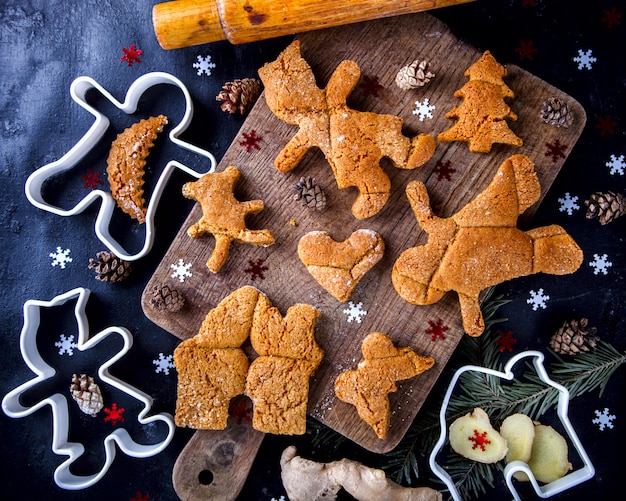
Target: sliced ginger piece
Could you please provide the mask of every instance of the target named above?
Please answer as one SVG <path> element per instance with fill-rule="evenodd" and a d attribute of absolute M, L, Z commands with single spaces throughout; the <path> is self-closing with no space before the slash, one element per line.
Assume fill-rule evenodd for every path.
<path fill-rule="evenodd" d="M 564 476 L 567 472 L 571 470 L 572 466 L 568 459 L 568 448 L 567 443 L 563 436 L 550 426 L 546 425 L 538 424 L 535 427 L 535 436 L 532 448 L 531 456 L 528 462 L 528 466 L 535 477 L 539 482 L 550 483 Z M 520 475 L 514 475 L 519 480 L 529 480 L 527 476 L 519 471 Z"/>
<path fill-rule="evenodd" d="M 508 450 L 505 460 L 507 464 L 512 461 L 519 460 L 527 463 L 530 460 L 535 433 L 535 426 L 532 420 L 525 414 L 518 413 L 507 417 L 502 423 L 500 429 L 500 433 L 507 442 Z"/>
<path fill-rule="evenodd" d="M 508 449 L 506 440 L 493 428 L 490 422 L 489 417 L 481 408 L 476 408 L 467 414 L 458 418 L 450 425 L 449 434 L 449 439 L 452 449 L 459 454 L 469 459 L 484 463 L 494 463 L 504 458 L 507 453 Z"/>

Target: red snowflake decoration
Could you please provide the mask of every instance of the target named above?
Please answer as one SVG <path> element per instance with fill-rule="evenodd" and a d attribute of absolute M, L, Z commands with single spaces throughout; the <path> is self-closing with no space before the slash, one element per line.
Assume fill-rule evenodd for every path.
<path fill-rule="evenodd" d="M 130 498 L 130 500 L 128 501 L 147 501 L 150 499 L 150 495 L 148 494 L 144 494 L 140 491 L 138 491 L 134 497 Z"/>
<path fill-rule="evenodd" d="M 379 93 L 384 89 L 383 85 L 378 82 L 378 77 L 374 76 L 375 77 L 364 76 L 363 81 L 359 84 L 359 88 L 364 95 L 367 96 L 379 97 Z"/>
<path fill-rule="evenodd" d="M 102 172 L 93 172 L 92 169 L 88 169 L 86 175 L 82 175 L 81 178 L 84 181 L 83 188 L 91 188 L 91 190 L 97 189 L 97 186 L 103 184 L 103 182 L 100 178 Z"/>
<path fill-rule="evenodd" d="M 519 60 L 533 60 L 535 55 L 539 50 L 534 46 L 534 42 L 531 40 L 529 41 L 521 40 L 519 46 L 515 49 L 519 56 Z"/>
<path fill-rule="evenodd" d="M 140 55 L 144 54 L 142 50 L 136 48 L 135 44 L 131 44 L 129 48 L 122 48 L 124 55 L 119 59 L 124 62 L 127 62 L 128 66 L 132 66 L 135 63 L 141 63 Z"/>
<path fill-rule="evenodd" d="M 537 5 L 537 4 L 536 0 L 522 0 L 522 6 L 525 7 L 536 7 Z"/>
<path fill-rule="evenodd" d="M 499 330 L 499 337 L 495 340 L 495 344 L 499 346 L 499 350 L 501 353 L 507 350 L 511 353 L 513 350 L 513 345 L 517 343 L 517 339 L 513 337 L 511 331 L 504 332 Z"/>
<path fill-rule="evenodd" d="M 621 18 L 623 14 L 621 11 L 617 11 L 616 7 L 612 6 L 609 10 L 603 8 L 603 15 L 601 19 L 601 22 L 606 24 L 609 29 L 615 26 L 621 26 Z"/>
<path fill-rule="evenodd" d="M 550 157 L 555 164 L 559 158 L 566 158 L 564 151 L 567 145 L 561 144 L 559 140 L 555 139 L 554 143 L 546 143 L 547 150 L 545 153 L 545 157 Z"/>
<path fill-rule="evenodd" d="M 601 136 L 605 136 L 607 134 L 611 134 L 611 135 L 615 133 L 615 128 L 617 125 L 617 121 L 613 120 L 611 115 L 607 115 L 604 117 L 598 117 L 598 122 L 594 127 L 600 131 Z"/>
<path fill-rule="evenodd" d="M 248 153 L 250 153 L 254 149 L 260 150 L 261 149 L 258 144 L 262 139 L 262 137 L 257 135 L 256 130 L 252 130 L 249 134 L 245 132 L 243 134 L 244 140 L 239 142 L 239 146 L 245 146 Z"/>
<path fill-rule="evenodd" d="M 445 331 L 449 330 L 449 326 L 442 325 L 442 320 L 438 319 L 436 323 L 430 320 L 429 319 L 429 323 L 430 327 L 425 331 L 427 334 L 431 334 L 431 340 L 435 342 L 438 338 L 445 339 Z"/>
<path fill-rule="evenodd" d="M 473 436 L 469 436 L 468 439 L 469 441 L 474 442 L 472 446 L 473 450 L 480 448 L 481 451 L 486 451 L 486 446 L 492 443 L 487 437 L 487 431 L 480 433 L 475 428 L 473 431 Z"/>
<path fill-rule="evenodd" d="M 451 168 L 451 163 L 449 160 L 443 163 L 440 159 L 436 165 L 435 169 L 432 171 L 438 175 L 438 182 L 444 179 L 451 180 L 451 175 L 456 172 L 456 169 Z"/>
<path fill-rule="evenodd" d="M 106 416 L 103 421 L 108 422 L 109 420 L 114 427 L 120 422 L 124 421 L 123 413 L 125 412 L 125 408 L 118 408 L 116 403 L 113 403 L 110 409 L 108 408 L 104 408 L 104 413 L 105 411 Z"/>
<path fill-rule="evenodd" d="M 268 267 L 264 265 L 264 259 L 259 259 L 255 260 L 249 260 L 248 262 L 249 266 L 243 272 L 250 274 L 251 278 L 254 282 L 257 278 L 263 280 L 265 277 L 263 272 L 268 270 Z"/>
<path fill-rule="evenodd" d="M 229 416 L 237 420 L 238 424 L 242 424 L 242 421 L 251 422 L 251 417 L 250 415 L 251 407 L 248 406 L 246 399 L 241 398 L 241 399 L 231 404 L 229 412 Z"/>

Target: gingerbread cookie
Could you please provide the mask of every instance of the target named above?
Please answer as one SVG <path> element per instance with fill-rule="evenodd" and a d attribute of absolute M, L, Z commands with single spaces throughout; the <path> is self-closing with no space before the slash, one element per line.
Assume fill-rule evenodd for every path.
<path fill-rule="evenodd" d="M 202 218 L 188 229 L 189 237 L 196 238 L 206 234 L 212 234 L 215 238 L 215 246 L 211 256 L 207 262 L 207 266 L 214 274 L 221 269 L 228 257 L 230 243 L 234 241 L 246 243 L 258 246 L 268 246 L 274 244 L 274 238 L 269 230 L 251 230 L 247 228 L 245 220 L 247 215 L 260 212 L 264 207 L 263 201 L 259 200 L 240 202 L 234 196 L 235 185 L 240 175 L 239 170 L 233 166 L 229 166 L 223 172 L 206 174 L 197 181 L 183 184 L 182 192 L 185 197 L 198 201 L 201 205 L 203 213 Z"/>
<path fill-rule="evenodd" d="M 348 370 L 340 373 L 335 382 L 335 393 L 339 399 L 355 406 L 360 417 L 371 426 L 380 439 L 385 439 L 389 430 L 391 414 L 388 394 L 397 390 L 396 382 L 414 377 L 431 368 L 436 361 L 432 358 L 419 355 L 412 349 L 408 347 L 396 348 L 390 338 L 384 334 L 377 332 L 372 332 L 362 341 L 362 349 L 363 359 L 359 362 L 357 370 Z"/>
<path fill-rule="evenodd" d="M 511 131 L 505 119 L 517 120 L 517 116 L 505 102 L 505 98 L 513 98 L 515 93 L 504 83 L 503 78 L 507 73 L 506 69 L 496 61 L 489 51 L 485 51 L 481 58 L 466 70 L 465 75 L 470 80 L 462 88 L 454 93 L 455 97 L 464 99 L 462 103 L 447 113 L 445 118 L 458 119 L 452 127 L 438 135 L 438 141 L 442 142 L 451 141 L 463 141 L 468 143 L 471 152 L 489 152 L 494 142 L 517 146 L 521 146 L 524 142 Z"/>
<path fill-rule="evenodd" d="M 248 358 L 240 347 L 248 338 L 259 293 L 257 289 L 247 286 L 234 291 L 207 314 L 198 334 L 192 338 L 184 341 L 174 350 L 174 364 L 178 372 L 177 396 L 175 418 L 176 426 L 185 426 L 197 429 L 224 429 L 227 424 L 229 403 L 232 398 L 243 393 L 249 365 Z"/>
<path fill-rule="evenodd" d="M 260 294 L 255 309 L 250 339 L 253 347 L 260 356 L 252 362 L 247 376 L 245 392 L 253 401 L 253 427 L 260 431 L 277 434 L 303 434 L 306 429 L 306 417 L 309 389 L 309 380 L 323 359 L 323 352 L 316 342 L 314 336 L 315 322 L 320 313 L 310 305 L 298 304 L 289 308 L 284 318 L 265 295 Z"/>
<path fill-rule="evenodd" d="M 107 162 L 107 173 L 112 196 L 121 210 L 141 223 L 145 222 L 147 209 L 145 203 L 143 186 L 144 182 L 146 159 L 157 137 L 163 130 L 168 121 L 167 117 L 160 115 L 142 120 L 126 129 L 118 135 L 111 146 Z"/>
<path fill-rule="evenodd" d="M 298 255 L 310 273 L 320 285 L 339 301 L 343 302 L 347 301 L 355 287 L 367 272 L 382 259 L 384 252 L 384 242 L 381 236 L 373 230 L 360 229 L 352 233 L 348 239 L 342 242 L 338 242 L 332 239 L 326 231 L 317 231 L 309 232 L 300 239 L 298 246 Z"/>
<path fill-rule="evenodd" d="M 265 98 L 270 109 L 280 120 L 300 128 L 275 160 L 275 167 L 282 172 L 287 172 L 296 167 L 308 149 L 315 147 L 320 148 L 332 168 L 339 189 L 355 186 L 359 193 L 352 207 L 352 214 L 359 219 L 370 217 L 380 211 L 388 200 L 390 192 L 390 181 L 380 165 L 381 157 L 388 157 L 397 168 L 411 169 L 421 166 L 433 155 L 435 144 L 433 136 L 422 134 L 410 139 L 402 134 L 403 121 L 400 117 L 353 110 L 346 105 L 346 100 L 358 82 L 360 75 L 360 68 L 353 61 L 344 61 L 336 68 L 325 89 L 317 87 L 315 77 L 310 67 L 300 54 L 300 43 L 297 39 L 289 45 L 274 62 L 268 63 L 258 71 L 265 88 Z"/>
<path fill-rule="evenodd" d="M 508 280 L 540 272 L 559 275 L 572 273 L 578 269 L 583 259 L 582 250 L 561 226 L 552 225 L 526 231 L 516 228 L 518 216 L 540 198 L 540 185 L 531 160 L 523 155 L 513 155 L 503 162 L 490 185 L 472 201 L 450 218 L 439 218 L 433 214 L 425 185 L 419 181 L 411 181 L 406 190 L 408 199 L 420 225 L 429 236 L 427 244 L 405 250 L 395 262 L 392 272 L 392 281 L 395 289 L 405 300 L 413 304 L 426 305 L 435 303 L 448 291 L 457 291 L 460 303 L 464 329 L 471 336 L 481 335 L 485 327 L 478 298 L 482 290 Z"/>
<path fill-rule="evenodd" d="M 177 397 L 175 415 L 176 426 L 198 429 L 225 429 L 227 424 L 230 399 L 244 392 L 246 376 L 249 368 L 249 362 L 244 352 L 237 348 L 213 348 L 205 346 L 195 337 L 181 343 L 174 351 L 174 364 L 178 372 Z"/>

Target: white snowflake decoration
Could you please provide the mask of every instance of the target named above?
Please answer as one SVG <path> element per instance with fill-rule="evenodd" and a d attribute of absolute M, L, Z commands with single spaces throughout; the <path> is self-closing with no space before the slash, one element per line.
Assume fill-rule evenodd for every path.
<path fill-rule="evenodd" d="M 351 301 L 348 302 L 348 308 L 344 309 L 342 312 L 348 316 L 347 321 L 350 323 L 354 321 L 361 324 L 362 319 L 367 313 L 367 311 L 363 309 L 363 303 L 359 301 L 356 305 Z"/>
<path fill-rule="evenodd" d="M 594 274 L 597 275 L 601 272 L 604 276 L 608 274 L 608 268 L 612 266 L 612 262 L 608 261 L 608 257 L 607 254 L 599 255 L 594 253 L 594 260 L 588 263 L 594 270 Z"/>
<path fill-rule="evenodd" d="M 568 215 L 572 215 L 573 211 L 578 210 L 580 207 L 577 202 L 578 202 L 578 196 L 572 197 L 567 191 L 563 198 L 559 198 L 558 201 L 561 204 L 559 210 L 562 212 L 567 212 Z"/>
<path fill-rule="evenodd" d="M 216 67 L 215 63 L 211 62 L 211 56 L 209 55 L 203 58 L 202 56 L 198 55 L 197 58 L 197 62 L 193 63 L 193 67 L 197 70 L 197 75 L 200 76 L 204 73 L 208 76 L 212 75 L 210 71 Z"/>
<path fill-rule="evenodd" d="M 71 251 L 68 249 L 63 250 L 62 248 L 58 246 L 55 252 L 49 254 L 49 257 L 53 259 L 52 263 L 51 263 L 53 267 L 58 265 L 61 269 L 65 269 L 67 263 L 74 261 L 69 255 Z"/>
<path fill-rule="evenodd" d="M 617 174 L 624 175 L 626 166 L 625 158 L 623 154 L 618 157 L 615 155 L 611 155 L 610 160 L 605 165 L 610 168 L 610 174 L 613 175 Z"/>
<path fill-rule="evenodd" d="M 273 497 L 272 497 L 271 501 L 286 501 L 284 496 L 281 495 L 278 499 Z"/>
<path fill-rule="evenodd" d="M 191 263 L 184 263 L 183 259 L 179 259 L 177 263 L 169 265 L 173 271 L 174 270 L 170 277 L 178 279 L 181 283 L 185 281 L 186 278 L 192 277 L 192 273 L 189 271 L 192 265 Z"/>
<path fill-rule="evenodd" d="M 431 111 L 435 109 L 435 106 L 429 104 L 429 98 L 425 98 L 423 102 L 419 101 L 420 100 L 415 101 L 415 107 L 412 113 L 415 115 L 417 115 L 420 121 L 424 121 L 427 118 L 433 119 Z"/>
<path fill-rule="evenodd" d="M 592 424 L 596 424 L 599 426 L 599 430 L 602 431 L 606 428 L 614 429 L 613 420 L 617 419 L 615 415 L 609 414 L 609 408 L 605 408 L 601 413 L 598 409 L 594 411 L 597 417 L 592 420 Z"/>
<path fill-rule="evenodd" d="M 74 341 L 74 337 L 75 336 L 71 335 L 67 337 L 63 334 L 60 335 L 60 340 L 53 344 L 59 349 L 59 355 L 67 354 L 70 356 L 72 356 L 74 352 L 73 350 L 79 346 Z"/>
<path fill-rule="evenodd" d="M 541 288 L 537 291 L 531 290 L 529 299 L 527 299 L 527 304 L 531 304 L 534 311 L 538 310 L 539 308 L 546 309 L 546 304 L 550 297 L 549 295 L 544 294 L 543 288 Z"/>
<path fill-rule="evenodd" d="M 579 49 L 578 52 L 578 56 L 574 57 L 573 61 L 578 63 L 578 70 L 586 69 L 591 70 L 592 68 L 592 64 L 598 60 L 592 56 L 592 50 L 583 51 Z"/>
<path fill-rule="evenodd" d="M 172 362 L 174 356 L 172 355 L 165 356 L 163 353 L 159 353 L 159 358 L 154 360 L 153 359 L 153 363 L 156 367 L 155 372 L 158 373 L 164 373 L 165 375 L 169 375 L 170 369 L 176 368 Z"/>

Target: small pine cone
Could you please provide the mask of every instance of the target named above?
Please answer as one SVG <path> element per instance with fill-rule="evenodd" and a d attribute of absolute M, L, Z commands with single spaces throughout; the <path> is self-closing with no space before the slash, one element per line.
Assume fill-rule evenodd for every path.
<path fill-rule="evenodd" d="M 101 281 L 114 283 L 128 278 L 131 272 L 131 264 L 119 258 L 115 255 L 107 251 L 101 251 L 96 254 L 96 259 L 90 257 L 88 268 L 96 270 L 96 279 Z"/>
<path fill-rule="evenodd" d="M 223 90 L 216 96 L 216 101 L 222 101 L 221 110 L 233 114 L 238 112 L 242 115 L 246 114 L 252 107 L 260 95 L 262 90 L 262 86 L 261 81 L 253 78 L 244 78 L 225 83 L 222 87 Z"/>
<path fill-rule="evenodd" d="M 306 178 L 302 177 L 299 182 L 293 185 L 297 192 L 294 196 L 294 200 L 298 201 L 303 205 L 309 208 L 317 210 L 323 210 L 326 206 L 326 197 L 321 187 L 315 183 L 315 179 L 310 177 Z"/>
<path fill-rule="evenodd" d="M 94 417 L 103 409 L 103 400 L 99 386 L 95 382 L 94 378 L 81 373 L 80 377 L 73 373 L 70 389 L 72 397 L 78 404 L 81 411 Z"/>
<path fill-rule="evenodd" d="M 598 217 L 600 224 L 604 225 L 625 214 L 626 212 L 626 198 L 621 194 L 609 191 L 606 193 L 597 192 L 591 195 L 589 199 L 584 202 L 588 209 L 586 215 L 586 219 L 592 219 Z"/>
<path fill-rule="evenodd" d="M 185 299 L 182 293 L 175 289 L 171 288 L 167 285 L 155 286 L 152 291 L 152 296 L 150 299 L 150 304 L 156 311 L 163 311 L 176 312 L 182 309 L 185 303 Z"/>
<path fill-rule="evenodd" d="M 558 127 L 569 127 L 574 122 L 574 117 L 573 113 L 565 102 L 555 97 L 551 97 L 542 104 L 542 108 L 540 114 L 541 117 L 545 123 Z"/>
<path fill-rule="evenodd" d="M 556 353 L 574 355 L 583 352 L 587 352 L 594 348 L 599 340 L 599 337 L 595 335 L 598 330 L 594 327 L 587 327 L 588 319 L 584 318 L 578 320 L 572 320 L 564 322 L 560 329 L 554 333 L 550 340 L 550 346 Z"/>
<path fill-rule="evenodd" d="M 428 61 L 414 60 L 411 64 L 400 69 L 396 77 L 396 85 L 404 90 L 409 90 L 421 87 L 430 82 L 431 79 L 435 77 L 435 75 L 431 70 Z"/>

